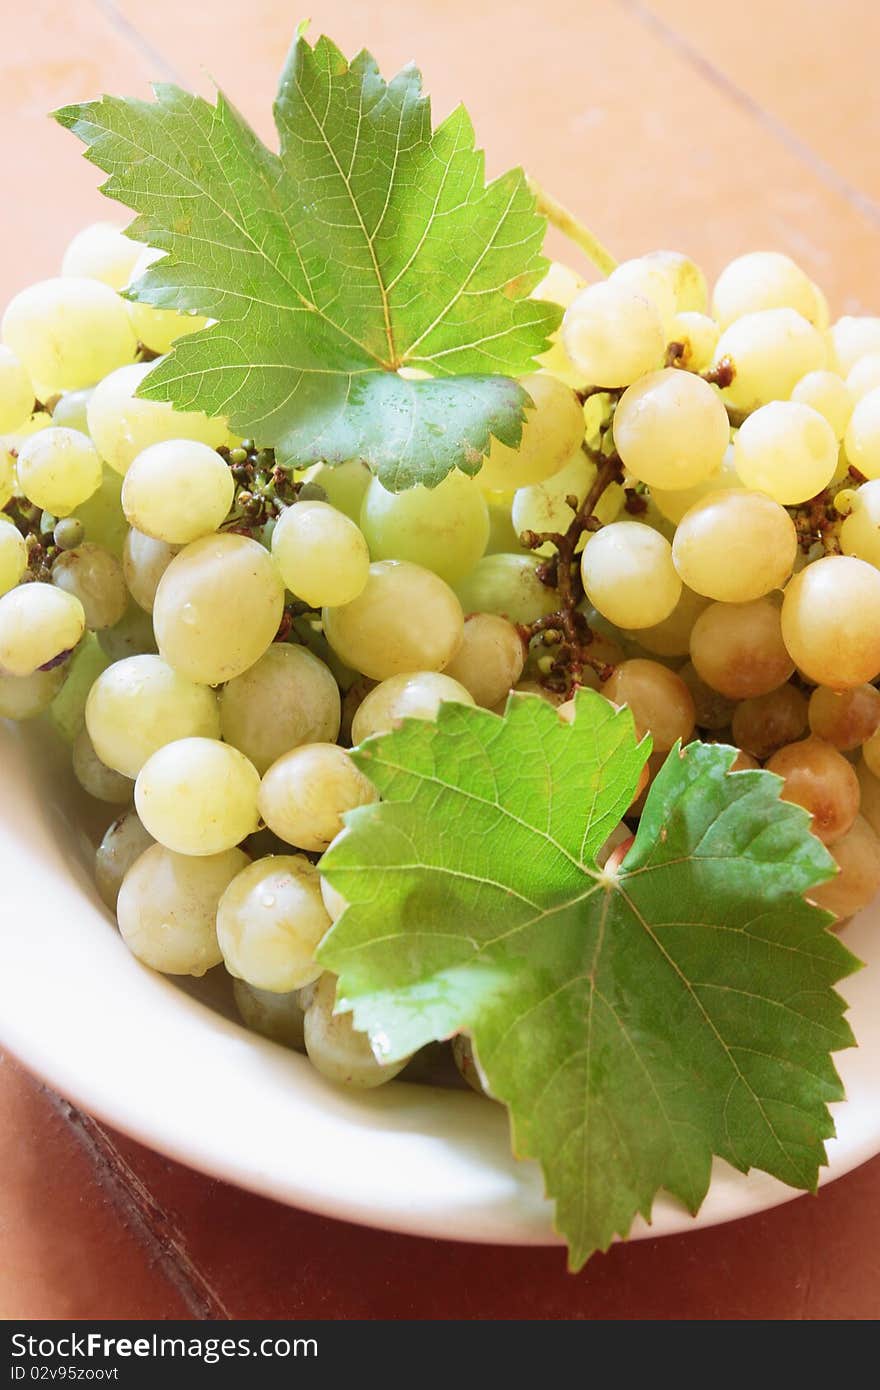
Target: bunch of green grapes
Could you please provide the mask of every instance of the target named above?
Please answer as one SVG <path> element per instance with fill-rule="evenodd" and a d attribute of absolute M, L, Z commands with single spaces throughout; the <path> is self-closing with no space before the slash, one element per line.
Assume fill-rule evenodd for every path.
<path fill-rule="evenodd" d="M 21 720 L 45 715 L 70 744 L 75 777 L 115 817 L 97 850 L 96 883 L 132 953 L 157 971 L 190 976 L 225 967 L 246 1026 L 306 1053 L 325 1076 L 358 1087 L 378 1086 L 397 1074 L 335 1008 L 335 980 L 316 965 L 315 948 L 346 905 L 321 877 L 320 856 L 345 830 L 345 814 L 374 801 L 376 793 L 348 750 L 408 718 L 432 720 L 448 700 L 502 712 L 510 698 L 550 700 L 570 720 L 574 689 L 587 683 L 630 710 L 655 749 L 628 819 L 638 816 L 649 781 L 674 743 L 696 736 L 735 744 L 738 768 L 765 765 L 783 779 L 783 795 L 805 807 L 841 871 L 815 898 L 845 920 L 880 888 L 880 483 L 880 319 L 844 317 L 830 327 L 823 294 L 789 258 L 770 252 L 740 257 L 721 273 L 710 299 L 702 272 L 687 256 L 661 251 L 626 263 L 595 285 L 557 264 L 535 293 L 563 305 L 562 328 L 523 385 L 528 397 L 518 446 L 494 442 L 475 477 L 456 470 L 437 486 L 392 493 L 357 459 L 292 475 L 260 441 L 233 437 L 226 421 L 137 396 L 156 356 L 204 321 L 120 297 L 156 254 L 100 223 L 72 241 L 58 277 L 18 294 L 3 316 L 0 372 L 0 716 Z M 459 1047 L 458 1061 L 473 1080 L 473 1063 Z"/>

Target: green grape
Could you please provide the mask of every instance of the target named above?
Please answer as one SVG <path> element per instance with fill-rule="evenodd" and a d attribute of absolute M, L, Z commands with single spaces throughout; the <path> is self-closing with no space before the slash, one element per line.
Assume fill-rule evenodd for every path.
<path fill-rule="evenodd" d="M 703 481 L 692 488 L 668 491 L 656 488 L 650 489 L 649 510 L 652 503 L 663 519 L 676 525 L 690 509 L 704 498 L 720 490 L 735 490 L 743 486 L 735 467 L 734 446 L 729 444 L 719 467 Z M 674 535 L 674 529 L 670 529 L 669 539 Z"/>
<path fill-rule="evenodd" d="M 117 623 L 98 632 L 97 638 L 102 650 L 112 663 L 132 656 L 148 654 L 153 656 L 157 650 L 151 617 L 134 602 L 130 602 L 124 614 Z"/>
<path fill-rule="evenodd" d="M 362 591 L 369 576 L 370 554 L 366 539 L 356 524 L 346 515 L 328 503 L 317 501 L 300 501 L 284 511 L 276 523 L 272 536 L 272 553 L 287 588 L 315 610 L 325 605 L 337 606 L 353 601 Z"/>
<path fill-rule="evenodd" d="M 488 455 L 484 460 L 477 476 L 480 487 L 485 491 L 509 491 L 543 481 L 561 468 L 580 445 L 584 436 L 584 420 L 581 405 L 573 390 L 552 376 L 540 373 L 523 377 L 520 384 L 529 395 L 533 404 L 526 406 L 521 439 L 518 447 L 508 447 L 493 437 Z"/>
<path fill-rule="evenodd" d="M 329 504 L 358 524 L 364 495 L 369 485 L 372 475 L 368 467 L 360 459 L 352 459 L 337 465 L 323 463 L 315 465 L 303 475 L 306 480 L 322 488 Z"/>
<path fill-rule="evenodd" d="M 511 512 L 514 493 L 487 492 L 485 494 L 488 509 L 489 525 L 489 536 L 484 554 L 515 553 L 520 547 L 519 538 L 513 524 Z"/>
<path fill-rule="evenodd" d="M 690 648 L 690 635 L 699 614 L 707 607 L 710 600 L 703 595 L 695 592 L 684 585 L 678 603 L 666 619 L 656 625 L 626 634 L 644 650 L 662 657 L 687 656 Z M 622 658 L 622 652 L 620 656 L 609 661 L 608 665 L 616 665 Z"/>
<path fill-rule="evenodd" d="M 633 630 L 653 627 L 669 617 L 681 598 L 682 582 L 674 568 L 669 541 L 650 527 L 639 522 L 618 521 L 604 528 L 590 538 L 581 556 L 581 570 L 585 593 L 590 601 L 609 621 L 622 628 Z"/>
<path fill-rule="evenodd" d="M 525 645 L 514 625 L 506 619 L 491 613 L 472 613 L 465 620 L 463 641 L 456 655 L 442 673 L 465 688 L 479 705 L 491 709 L 502 700 L 521 677 L 525 661 L 526 651 Z"/>
<path fill-rule="evenodd" d="M 127 305 L 132 327 L 138 340 L 154 352 L 161 354 L 167 353 L 175 341 L 200 330 L 206 325 L 207 319 L 191 313 L 182 313 L 173 308 L 156 307 L 145 300 L 129 300 Z M 130 271 L 130 285 L 136 288 L 136 283 L 154 262 L 164 258 L 164 252 L 152 247 L 143 247 Z"/>
<path fill-rule="evenodd" d="M 14 432 L 25 423 L 33 410 L 35 399 L 35 391 L 27 371 L 14 352 L 8 346 L 0 345 L 0 433 Z"/>
<path fill-rule="evenodd" d="M 813 408 L 793 401 L 774 401 L 757 410 L 743 423 L 734 442 L 734 462 L 739 477 L 748 489 L 764 492 L 782 505 L 795 505 L 817 495 L 831 482 L 838 464 L 838 445 L 828 421 Z"/>
<path fill-rule="evenodd" d="M 35 718 L 45 713 L 63 687 L 67 673 L 66 668 L 62 666 L 45 671 L 38 670 L 28 676 L 8 676 L 0 673 L 0 717 L 20 722 Z"/>
<path fill-rule="evenodd" d="M 304 1035 L 304 1010 L 299 1001 L 299 991 L 292 991 L 281 994 L 256 988 L 243 980 L 233 979 L 233 996 L 240 1016 L 248 1029 L 281 1045 L 301 1052 L 305 1052 Z"/>
<path fill-rule="evenodd" d="M 131 527 L 146 535 L 173 545 L 183 545 L 209 535 L 219 528 L 232 506 L 235 489 L 232 473 L 222 457 L 213 449 L 197 440 L 171 439 L 149 446 L 136 456 L 124 477 L 121 495 L 122 508 Z"/>
<path fill-rule="evenodd" d="M 84 727 L 86 701 L 93 683 L 109 663 L 96 637 L 88 633 L 81 641 L 62 670 L 66 673 L 66 680 L 52 701 L 49 712 L 49 718 L 54 728 L 66 743 L 72 743 Z"/>
<path fill-rule="evenodd" d="M 810 406 L 827 420 L 838 442 L 843 439 L 854 407 L 855 394 L 838 374 L 827 370 L 819 370 L 808 373 L 796 384 L 790 397 L 793 401 Z M 876 384 L 880 385 L 880 373 Z"/>
<path fill-rule="evenodd" d="M 25 497 L 35 505 L 57 517 L 67 516 L 75 511 L 97 491 L 102 482 L 102 469 L 100 457 L 90 439 L 77 431 L 60 426 L 43 430 L 24 440 L 19 450 L 17 469 L 19 486 Z"/>
<path fill-rule="evenodd" d="M 236 749 L 210 738 L 186 737 L 164 745 L 149 757 L 141 768 L 135 786 L 135 804 L 140 819 L 153 838 L 175 852 L 188 855 L 214 855 L 234 847 L 257 829 L 259 821 L 257 806 L 260 777 L 255 767 Z"/>
<path fill-rule="evenodd" d="M 85 629 L 85 617 L 82 605 L 78 599 L 50 584 L 34 582 L 20 586 L 0 597 L 0 674 L 15 676 L 29 676 L 75 648 Z"/>
<path fill-rule="evenodd" d="M 303 646 L 275 643 L 245 672 L 227 683 L 220 694 L 221 725 L 223 738 L 246 755 L 262 775 L 283 755 L 302 744 L 327 743 L 336 739 L 340 726 L 340 695 L 335 679 L 325 663 Z"/>
<path fill-rule="evenodd" d="M 764 493 L 740 490 L 713 492 L 690 509 L 679 523 L 672 546 L 673 561 L 682 581 L 694 591 L 714 600 L 737 603 L 750 601 L 782 587 L 791 575 L 798 550 L 797 532 L 786 509 Z"/>
<path fill-rule="evenodd" d="M 56 546 L 61 550 L 73 550 L 83 543 L 85 530 L 81 521 L 75 517 L 68 517 L 58 520 L 55 524 L 53 530 L 53 539 Z"/>
<path fill-rule="evenodd" d="M 567 307 L 584 286 L 583 280 L 569 267 L 559 262 L 552 262 L 544 278 L 531 293 L 530 298 L 554 303 L 563 308 Z M 571 361 L 562 342 L 561 330 L 556 330 L 551 336 L 549 349 L 536 358 L 543 370 L 574 389 L 582 388 L 586 383 L 582 374 Z"/>
<path fill-rule="evenodd" d="M 646 256 L 622 262 L 610 274 L 607 283 L 615 288 L 620 287 L 630 293 L 641 297 L 653 305 L 661 320 L 665 337 L 668 341 L 677 310 L 677 294 L 668 268 Z"/>
<path fill-rule="evenodd" d="M 684 361 L 688 370 L 699 372 L 708 368 L 712 361 L 720 334 L 720 329 L 715 320 L 702 313 L 696 312 L 679 312 L 672 321 L 670 341 L 681 343 L 685 348 Z"/>
<path fill-rule="evenodd" d="M 102 465 L 102 480 L 96 492 L 76 509 L 76 517 L 83 524 L 85 540 L 97 544 L 122 560 L 125 541 L 129 531 L 121 505 L 121 476 L 106 465 Z"/>
<path fill-rule="evenodd" d="M 249 864 L 248 856 L 238 849 L 197 858 L 174 853 L 156 843 L 141 853 L 125 874 L 118 894 L 117 918 L 121 934 L 131 952 L 145 964 L 164 973 L 200 976 L 223 960 L 217 937 L 216 918 L 219 901 L 229 882 Z"/>
<path fill-rule="evenodd" d="M 700 377 L 688 372 L 668 367 L 644 377 L 623 394 L 616 410 L 613 427 L 614 442 L 627 472 L 650 486 L 668 490 L 691 488 L 703 482 L 720 468 L 730 440 L 730 427 L 726 411 L 717 391 Z"/>
<path fill-rule="evenodd" d="M 366 585 L 357 598 L 343 606 L 323 609 L 324 632 L 330 645 L 348 666 L 378 681 L 408 670 L 440 670 L 451 660 L 461 643 L 463 632 L 463 613 L 458 597 L 445 582 L 429 570 L 406 561 L 386 560 L 372 563 Z"/>
<path fill-rule="evenodd" d="M 222 418 L 210 418 L 200 412 L 175 411 L 170 403 L 143 399 L 135 394 L 153 367 L 154 363 L 137 363 L 111 372 L 95 389 L 88 403 L 87 417 L 90 436 L 104 461 L 121 474 L 125 474 L 135 457 L 150 445 L 172 439 L 193 439 L 216 449 L 228 439 L 228 423 Z"/>
<path fill-rule="evenodd" d="M 750 412 L 772 401 L 787 401 L 798 381 L 808 373 L 826 367 L 828 352 L 822 333 L 792 308 L 772 308 L 744 315 L 724 330 L 717 343 L 714 360 L 717 365 L 727 358 L 732 362 L 735 373 L 731 384 L 722 391 L 723 399 L 736 410 Z"/>
<path fill-rule="evenodd" d="M 111 627 L 122 619 L 128 606 L 129 598 L 122 567 L 118 559 L 100 547 L 88 542 L 78 547 L 61 553 L 52 566 L 52 583 L 78 599 L 84 609 L 86 626 L 93 631 Z"/>
<path fill-rule="evenodd" d="M 541 617 L 556 611 L 560 604 L 560 598 L 557 590 L 542 583 L 536 572 L 539 562 L 532 555 L 499 553 L 484 556 L 470 574 L 456 588 L 464 613 L 493 613 L 506 618 L 512 623 L 530 624 Z"/>
<path fill-rule="evenodd" d="M 130 802 L 134 788 L 131 780 L 105 765 L 96 753 L 86 729 L 82 729 L 75 738 L 72 749 L 72 764 L 75 777 L 85 791 L 95 799 L 117 805 L 125 805 Z"/>
<path fill-rule="evenodd" d="M 72 238 L 65 251 L 62 261 L 62 274 L 101 281 L 115 290 L 122 290 L 128 284 L 135 264 L 143 249 L 142 244 L 129 238 L 114 224 L 103 221 L 85 226 Z"/>
<path fill-rule="evenodd" d="M 259 543 L 238 534 L 222 533 L 193 542 L 173 558 L 158 583 L 153 608 L 154 629 L 160 654 L 180 673 L 199 683 L 216 685 L 240 675 L 260 658 L 275 638 L 283 614 L 284 586 L 273 559 Z"/>
<path fill-rule="evenodd" d="M 27 549 L 23 537 L 15 526 L 5 518 L 0 518 L 0 597 L 18 585 L 27 568 L 28 556 Z"/>
<path fill-rule="evenodd" d="M 692 259 L 680 252 L 659 250 L 640 257 L 641 261 L 662 272 L 672 289 L 677 313 L 696 313 L 702 316 L 707 314 L 708 292 L 705 276 L 700 268 Z"/>
<path fill-rule="evenodd" d="M 95 856 L 95 879 L 99 894 L 106 905 L 115 912 L 122 882 L 129 869 L 145 850 L 155 843 L 144 829 L 134 811 L 128 811 L 113 822 L 104 834 Z"/>
<path fill-rule="evenodd" d="M 128 530 L 125 538 L 122 557 L 123 571 L 129 591 L 137 604 L 148 613 L 152 612 L 159 583 L 175 555 L 176 549 L 165 542 L 156 540 L 134 530 Z"/>
<path fill-rule="evenodd" d="M 268 856 L 248 865 L 227 885 L 217 910 L 217 937 L 228 972 L 257 988 L 287 994 L 318 979 L 322 969 L 314 960 L 316 949 L 331 924 L 321 896 L 319 872 L 303 854 Z"/>
<path fill-rule="evenodd" d="M 146 654 L 126 658 L 111 665 L 97 677 L 89 693 L 85 711 L 86 725 L 97 754 L 107 766 L 133 779 L 152 755 L 167 744 L 176 740 L 194 737 L 220 739 L 220 719 L 216 696 L 209 688 L 194 683 L 181 676 L 157 656 Z"/>
<path fill-rule="evenodd" d="M 835 358 L 836 369 L 846 377 L 858 360 L 870 354 L 880 352 L 880 317 L 862 316 L 843 316 L 830 328 L 830 338 Z"/>
<path fill-rule="evenodd" d="M 782 610 L 782 634 L 793 661 L 810 680 L 837 691 L 871 682 L 880 674 L 880 571 L 860 558 L 845 556 L 826 556 L 808 565 L 787 585 Z"/>
<path fill-rule="evenodd" d="M 851 509 L 841 525 L 839 535 L 841 548 L 846 555 L 856 556 L 880 569 L 880 478 L 876 478 L 851 491 Z"/>
<path fill-rule="evenodd" d="M 845 448 L 847 461 L 868 479 L 880 479 L 880 388 L 876 388 L 862 397 L 854 408 L 848 424 L 845 436 Z"/>
<path fill-rule="evenodd" d="M 367 694 L 357 709 L 352 722 L 352 741 L 355 745 L 375 734 L 390 731 L 406 718 L 435 720 L 442 702 L 452 702 L 471 705 L 475 703 L 471 694 L 461 683 L 445 674 L 430 671 L 399 674 L 383 681 Z"/>
<path fill-rule="evenodd" d="M 576 514 L 566 499 L 574 496 L 579 508 L 598 475 L 596 465 L 579 449 L 565 466 L 545 482 L 517 490 L 514 494 L 511 509 L 512 524 L 517 537 L 525 531 L 565 533 Z M 621 485 L 614 483 L 605 489 L 593 512 L 604 525 L 616 519 L 623 505 L 625 494 Z M 556 546 L 551 542 L 546 542 L 531 553 L 546 556 L 555 553 Z"/>
<path fill-rule="evenodd" d="M 447 475 L 439 485 L 431 489 L 419 486 L 397 493 L 387 491 L 377 477 L 372 480 L 364 496 L 360 518 L 360 527 L 373 560 L 400 559 L 418 563 L 453 584 L 470 572 L 483 554 L 489 537 L 489 518 L 486 500 L 477 482 L 456 470 Z"/>
<path fill-rule="evenodd" d="M 17 294 L 8 305 L 2 320 L 2 338 L 22 362 L 39 392 L 74 390 L 90 386 L 134 358 L 136 345 L 125 304 L 113 290 L 98 281 L 81 277 L 65 276 L 34 284 Z"/>
<path fill-rule="evenodd" d="M 374 1088 L 389 1082 L 408 1064 L 409 1057 L 385 1065 L 376 1054 L 367 1035 L 354 1029 L 351 1013 L 335 1013 L 336 978 L 326 971 L 319 979 L 306 1012 L 304 1030 L 307 1055 L 317 1070 L 330 1081 L 356 1090 Z"/>
<path fill-rule="evenodd" d="M 851 415 L 854 405 L 866 395 L 880 386 L 880 349 L 857 359 L 847 375 L 845 384 L 849 397 L 850 405 L 849 414 Z"/>
<path fill-rule="evenodd" d="M 562 327 L 562 341 L 570 359 L 592 385 L 612 387 L 628 386 L 660 365 L 666 340 L 663 322 L 655 304 L 624 284 L 603 281 L 590 285 L 579 293 L 566 310 Z M 520 485 L 541 479 L 531 478 L 519 480 Z"/>
<path fill-rule="evenodd" d="M 355 765 L 348 753 L 337 745 L 324 742 L 307 744 L 284 754 L 265 773 L 260 790 L 259 807 L 261 816 L 271 830 L 283 841 L 304 850 L 323 852 L 342 829 L 344 813 L 377 800 L 377 793 L 369 780 Z"/>
<path fill-rule="evenodd" d="M 52 410 L 52 425 L 72 429 L 84 434 L 88 434 L 87 408 L 94 388 L 85 388 L 79 390 L 65 392 L 59 397 Z"/>
<path fill-rule="evenodd" d="M 823 304 L 812 281 L 789 257 L 781 253 L 760 251 L 743 255 L 730 262 L 721 273 L 713 291 L 712 314 L 723 328 L 746 315 L 766 310 L 787 309 L 796 311 L 800 316 L 820 329 L 827 327 L 827 319 L 824 315 Z"/>

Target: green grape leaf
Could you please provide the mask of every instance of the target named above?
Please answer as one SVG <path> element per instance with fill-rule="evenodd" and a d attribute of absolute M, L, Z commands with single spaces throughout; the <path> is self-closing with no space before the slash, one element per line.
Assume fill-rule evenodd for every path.
<path fill-rule="evenodd" d="M 619 868 L 601 870 L 595 856 L 631 802 L 649 745 L 636 742 L 631 715 L 582 690 L 570 726 L 536 697 L 513 697 L 504 716 L 455 704 L 442 705 L 437 723 L 408 719 L 394 732 L 368 740 L 353 754 L 384 800 L 349 814 L 346 831 L 322 861 L 321 870 L 349 904 L 320 947 L 320 962 L 339 976 L 338 1002 L 389 1060 L 461 1031 L 469 1033 L 491 1093 L 509 1108 L 514 1152 L 539 1160 L 575 1268 L 650 1211 L 662 1187 L 696 1213 L 707 1191 L 713 1154 L 744 1172 L 755 1166 L 798 1188 L 815 1189 L 833 1126 L 827 1106 L 844 1094 L 830 1054 L 854 1043 L 835 984 L 859 964 L 827 927 L 831 919 L 801 895 L 831 875 L 833 863 L 801 808 L 779 800 L 781 780 L 763 771 L 729 772 L 735 749 L 696 743 L 672 752 L 651 787 L 634 842 Z"/>
<path fill-rule="evenodd" d="M 171 84 L 156 85 L 154 103 L 108 97 L 60 109 L 54 116 L 86 143 L 87 157 L 109 175 L 102 191 L 138 213 L 127 232 L 166 253 L 129 290 L 130 297 L 161 307 L 197 312 L 217 322 L 180 340 L 141 386 L 140 395 L 229 417 L 234 429 L 276 449 L 280 462 L 299 465 L 362 456 L 390 489 L 437 484 L 453 468 L 476 474 L 494 436 L 509 446 L 519 442 L 527 393 L 512 378 L 531 370 L 560 319 L 559 307 L 528 297 L 547 269 L 541 250 L 545 225 L 520 169 L 487 183 L 468 113 L 460 106 L 434 130 L 418 70 L 409 65 L 387 83 L 366 51 L 349 63 L 326 37 L 311 47 L 298 32 L 282 73 L 274 109 L 279 153 L 267 148 L 221 92 L 214 105 Z"/>

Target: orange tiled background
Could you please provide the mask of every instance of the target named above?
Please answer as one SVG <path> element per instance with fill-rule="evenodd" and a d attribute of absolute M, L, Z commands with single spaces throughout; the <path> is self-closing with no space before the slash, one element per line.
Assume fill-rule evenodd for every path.
<path fill-rule="evenodd" d="M 303 8 L 349 52 L 368 44 L 385 68 L 419 57 L 439 115 L 465 97 L 493 172 L 517 162 L 578 211 L 621 258 L 658 245 L 688 250 L 713 274 L 732 255 L 755 246 L 786 249 L 824 286 L 836 313 L 880 306 L 880 103 L 876 95 L 877 0 L 741 0 L 732 8 L 684 0 L 316 0 Z M 183 1169 L 96 1125 L 0 1057 L 0 1317 L 232 1317 L 871 1318 L 880 1315 L 880 1158 L 821 1193 L 736 1225 L 612 1250 L 575 1279 L 565 1275 L 560 1252 L 457 1246 L 363 1230 L 285 1209 Z M 298 13 L 286 0 L 211 0 L 211 4 L 158 0 L 0 0 L 0 302 L 29 281 L 55 272 L 63 244 L 82 223 L 107 212 L 73 140 L 45 118 L 49 108 L 103 91 L 145 95 L 149 79 L 179 80 L 207 91 L 215 78 L 267 137 L 273 84 Z"/>

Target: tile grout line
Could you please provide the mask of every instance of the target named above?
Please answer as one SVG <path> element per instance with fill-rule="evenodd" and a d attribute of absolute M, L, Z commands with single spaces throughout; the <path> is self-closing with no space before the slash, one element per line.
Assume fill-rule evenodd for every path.
<path fill-rule="evenodd" d="M 780 141 L 796 158 L 839 194 L 876 227 L 880 227 L 880 204 L 851 183 L 788 126 L 734 81 L 687 38 L 640 0 L 617 0 L 618 4 L 680 54 L 679 55 Z"/>
<path fill-rule="evenodd" d="M 94 6 L 123 40 L 136 49 L 155 71 L 156 81 L 160 78 L 180 84 L 182 80 L 181 75 L 161 51 L 153 45 L 116 5 L 113 0 L 91 0 Z"/>
<path fill-rule="evenodd" d="M 38 1083 L 39 1089 L 52 1108 L 67 1125 L 92 1161 L 100 1184 L 131 1223 L 149 1255 L 153 1257 L 190 1310 L 195 1321 L 233 1320 L 233 1316 L 216 1291 L 194 1263 L 187 1249 L 185 1239 L 175 1224 L 115 1145 L 111 1136 L 93 1119 L 77 1109 L 52 1090 Z"/>

